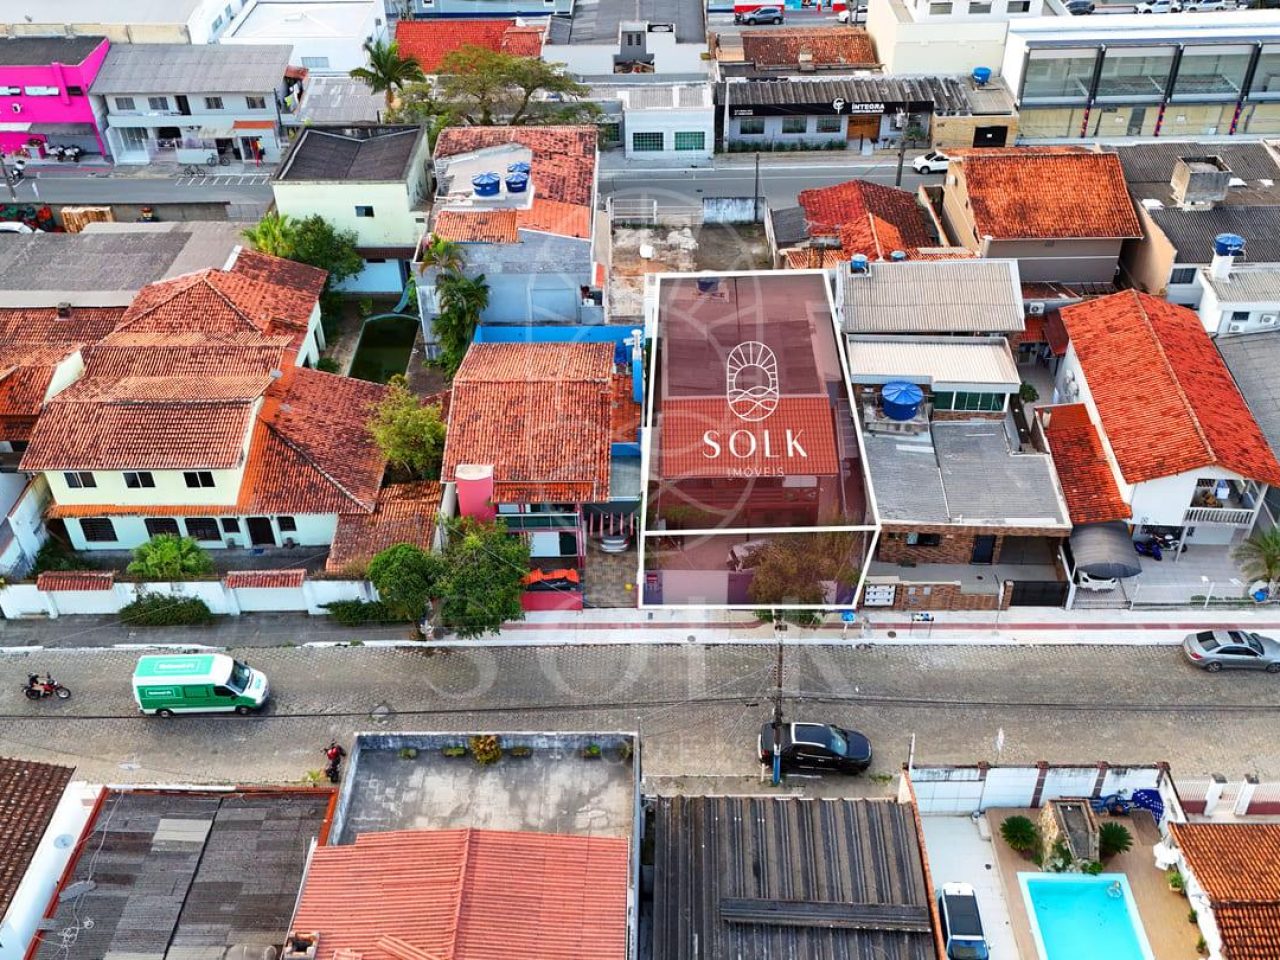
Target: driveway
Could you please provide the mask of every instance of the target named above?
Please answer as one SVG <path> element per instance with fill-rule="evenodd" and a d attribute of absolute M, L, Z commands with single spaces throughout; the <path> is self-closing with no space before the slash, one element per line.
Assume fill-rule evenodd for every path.
<path fill-rule="evenodd" d="M 995 858 L 992 841 L 981 836 L 977 822 L 966 816 L 922 816 L 927 854 L 935 891 L 947 883 L 962 882 L 973 885 L 986 936 L 992 957 L 1013 959 L 1019 956 Z"/>

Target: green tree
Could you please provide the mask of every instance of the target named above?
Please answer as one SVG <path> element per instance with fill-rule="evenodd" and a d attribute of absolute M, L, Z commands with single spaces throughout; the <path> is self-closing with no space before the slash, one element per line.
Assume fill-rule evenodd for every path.
<path fill-rule="evenodd" d="M 446 430 L 440 406 L 425 404 L 410 391 L 404 376 L 395 376 L 389 381 L 387 394 L 377 406 L 368 424 L 370 435 L 393 471 L 405 479 L 439 480 Z"/>
<path fill-rule="evenodd" d="M 243 231 L 243 235 L 260 252 L 310 265 L 327 271 L 326 291 L 357 274 L 363 269 L 364 263 L 356 250 L 356 236 L 354 231 L 340 230 L 319 215 L 312 215 L 298 221 L 286 215 L 273 212 L 268 214 L 257 224 Z"/>
<path fill-rule="evenodd" d="M 420 254 L 420 261 L 424 269 L 433 269 L 442 273 L 448 272 L 453 273 L 461 272 L 464 266 L 464 259 L 461 246 L 454 242 L 445 240 L 433 233 L 428 240 L 422 247 Z"/>
<path fill-rule="evenodd" d="M 1235 556 L 1246 575 L 1253 579 L 1266 581 L 1269 592 L 1272 586 L 1280 577 L 1280 527 L 1273 527 L 1267 530 L 1255 533 L 1235 548 Z"/>
<path fill-rule="evenodd" d="M 450 271 L 440 274 L 436 280 L 438 314 L 432 321 L 435 334 L 440 347 L 440 353 L 434 362 L 451 379 L 458 370 L 472 341 L 482 313 L 488 305 L 488 287 L 483 274 L 469 278 L 460 273 Z"/>
<path fill-rule="evenodd" d="M 444 556 L 444 573 L 438 583 L 437 621 L 465 640 L 498 631 L 507 621 L 523 619 L 521 600 L 524 590 L 523 580 L 529 569 L 530 554 L 528 540 L 510 535 L 501 519 L 486 524 L 468 517 L 450 524 L 449 537 Z"/>
<path fill-rule="evenodd" d="M 211 573 L 215 567 L 209 555 L 192 537 L 184 537 L 173 534 L 159 534 L 134 549 L 133 554 L 134 560 L 127 565 L 127 573 L 149 580 L 164 581 L 179 581 Z"/>
<path fill-rule="evenodd" d="M 744 565 L 755 572 L 747 592 L 750 599 L 755 604 L 817 605 L 826 602 L 828 582 L 847 585 L 856 582 L 863 543 L 861 535 L 850 532 L 811 533 L 774 536 L 751 552 Z M 812 617 L 804 617 L 800 622 L 809 621 Z"/>
<path fill-rule="evenodd" d="M 1102 860 L 1107 860 L 1116 855 L 1131 850 L 1133 843 L 1133 837 L 1129 830 L 1123 825 L 1114 821 L 1106 821 L 1099 828 L 1099 854 Z"/>
<path fill-rule="evenodd" d="M 259 252 L 286 259 L 294 259 L 296 221 L 287 215 L 273 211 L 266 214 L 259 223 L 244 230 L 243 235 Z"/>
<path fill-rule="evenodd" d="M 440 64 L 439 97 L 460 120 L 472 125 L 555 123 L 581 122 L 592 119 L 601 113 L 597 105 L 580 100 L 588 95 L 589 88 L 573 79 L 561 64 L 550 64 L 537 58 L 515 56 L 467 44 L 446 55 Z"/>
<path fill-rule="evenodd" d="M 398 101 L 387 110 L 386 119 L 388 123 L 403 123 L 425 125 L 433 124 L 437 118 L 449 115 L 449 107 L 438 99 L 435 85 L 429 81 L 408 83 L 400 90 Z"/>
<path fill-rule="evenodd" d="M 419 62 L 413 56 L 400 56 L 397 41 L 366 41 L 363 46 L 367 59 L 367 66 L 350 70 L 350 76 L 367 84 L 374 93 L 384 93 L 386 108 L 390 109 L 394 106 L 396 92 L 410 83 L 425 81 L 425 76 Z"/>
<path fill-rule="evenodd" d="M 1028 854 L 1036 850 L 1039 846 L 1040 840 L 1038 831 L 1033 821 L 1025 816 L 1017 815 L 1008 817 L 1001 823 L 1000 830 L 1001 835 L 1010 848 L 1019 853 Z"/>
<path fill-rule="evenodd" d="M 415 622 L 423 618 L 433 597 L 438 596 L 445 560 L 438 554 L 426 551 L 412 544 L 398 544 L 380 552 L 371 559 L 368 569 L 368 577 L 378 591 L 381 602 L 395 616 Z"/>

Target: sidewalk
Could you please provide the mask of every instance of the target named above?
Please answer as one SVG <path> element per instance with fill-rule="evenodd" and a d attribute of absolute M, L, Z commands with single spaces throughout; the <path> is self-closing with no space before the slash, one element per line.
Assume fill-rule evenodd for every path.
<path fill-rule="evenodd" d="M 760 151 L 759 156 L 760 169 L 798 167 L 812 168 L 844 165 L 853 166 L 879 166 L 889 163 L 896 164 L 898 154 L 896 149 L 876 150 L 867 156 L 854 149 L 843 150 L 785 151 Z M 667 158 L 650 162 L 629 160 L 621 149 L 602 151 L 599 155 L 599 168 L 601 172 L 631 171 L 642 172 L 647 169 L 668 169 L 674 166 L 685 166 L 694 170 L 723 169 L 754 169 L 757 154 L 749 152 L 715 154 L 711 161 L 676 163 Z M 913 159 L 927 151 L 923 149 L 908 149 L 904 163 L 909 170 Z"/>
<path fill-rule="evenodd" d="M 783 635 L 787 643 L 805 644 L 948 645 L 1174 645 L 1196 630 L 1237 628 L 1280 633 L 1280 610 L 1270 607 L 1232 610 L 1177 610 L 1145 611 L 1028 609 L 1002 612 L 998 622 L 990 612 L 936 612 L 933 622 L 914 622 L 902 612 L 862 612 L 859 621 L 845 626 L 834 617 L 816 630 L 789 626 Z M 354 642 L 373 646 L 415 644 L 408 624 L 344 627 L 327 618 L 293 614 L 252 614 L 222 618 L 205 627 L 143 628 L 125 626 L 111 616 L 0 620 L 0 653 L 40 649 L 101 649 L 144 646 L 199 646 L 221 648 L 322 645 Z M 430 646 L 531 646 L 645 644 L 774 644 L 778 636 L 772 625 L 758 621 L 751 613 L 734 611 L 597 609 L 578 612 L 535 612 L 524 621 L 508 624 L 500 634 L 475 640 L 433 640 Z"/>

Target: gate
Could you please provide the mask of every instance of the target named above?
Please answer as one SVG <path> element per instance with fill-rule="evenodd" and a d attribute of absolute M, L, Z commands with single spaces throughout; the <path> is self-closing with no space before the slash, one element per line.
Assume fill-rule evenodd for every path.
<path fill-rule="evenodd" d="M 1013 581 L 1010 602 L 1010 606 L 1037 606 L 1062 607 L 1065 603 L 1069 585 L 1061 581 Z"/>

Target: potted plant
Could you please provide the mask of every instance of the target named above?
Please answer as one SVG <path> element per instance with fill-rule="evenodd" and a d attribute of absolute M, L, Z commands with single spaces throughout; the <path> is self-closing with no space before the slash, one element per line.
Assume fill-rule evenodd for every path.
<path fill-rule="evenodd" d="M 1108 821 L 1101 825 L 1099 831 L 1099 853 L 1102 860 L 1108 860 L 1117 854 L 1125 852 L 1131 849 L 1133 845 L 1133 838 L 1129 830 L 1121 824 L 1113 821 Z"/>
<path fill-rule="evenodd" d="M 1185 895 L 1185 882 L 1181 874 L 1175 869 L 1170 869 L 1166 874 L 1168 885 L 1171 891 Z"/>
<path fill-rule="evenodd" d="M 581 754 L 582 758 L 586 760 L 591 760 L 600 759 L 602 754 L 600 745 L 596 743 L 589 743 L 582 749 Z"/>
<path fill-rule="evenodd" d="M 469 743 L 470 750 L 476 763 L 480 765 L 489 765 L 497 762 L 502 757 L 502 750 L 497 735 L 475 735 L 470 738 Z"/>
<path fill-rule="evenodd" d="M 1010 848 L 1017 852 L 1025 858 L 1029 857 L 1040 845 L 1040 839 L 1038 831 L 1032 820 L 1025 816 L 1017 815 L 1006 818 L 1001 824 L 1000 829 L 1001 835 Z"/>
<path fill-rule="evenodd" d="M 458 758 L 466 756 L 467 750 L 465 746 L 457 745 L 453 745 L 442 748 L 441 753 L 445 758 Z"/>

